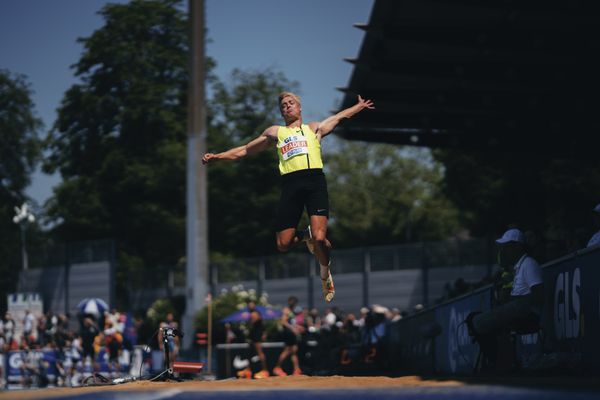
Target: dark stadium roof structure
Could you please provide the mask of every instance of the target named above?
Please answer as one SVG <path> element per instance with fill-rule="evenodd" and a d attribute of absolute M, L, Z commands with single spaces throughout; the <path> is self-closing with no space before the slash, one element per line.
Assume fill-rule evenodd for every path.
<path fill-rule="evenodd" d="M 349 139 L 432 147 L 469 148 L 496 151 L 520 150 L 553 156 L 567 156 L 596 155 L 597 151 L 591 144 L 600 132 L 600 61 L 600 1 L 554 0 L 375 0 L 368 24 L 356 24 L 365 34 L 358 58 L 348 60 L 354 67 L 348 86 L 340 89 L 344 92 L 342 108 L 354 105 L 357 93 L 374 100 L 376 110 L 363 112 L 341 124 L 335 133 Z"/>

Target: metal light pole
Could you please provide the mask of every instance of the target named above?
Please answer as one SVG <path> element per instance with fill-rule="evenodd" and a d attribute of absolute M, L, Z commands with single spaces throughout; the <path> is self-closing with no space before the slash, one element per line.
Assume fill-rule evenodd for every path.
<path fill-rule="evenodd" d="M 186 193 L 187 197 L 186 244 L 187 263 L 186 268 L 186 310 L 182 321 L 185 334 L 183 340 L 184 349 L 190 349 L 193 343 L 194 333 L 194 318 L 197 312 L 201 309 L 208 290 L 208 232 L 206 176 L 206 168 L 202 166 L 201 161 L 202 154 L 206 152 L 206 118 L 204 82 L 205 78 L 204 37 L 204 14 L 205 6 L 203 0 L 189 0 L 189 16 L 191 41 L 190 56 L 190 81 L 188 99 L 188 123 L 187 180 Z"/>
<path fill-rule="evenodd" d="M 23 203 L 21 207 L 14 207 L 16 215 L 13 218 L 13 223 L 20 225 L 21 237 L 21 241 L 22 263 L 23 269 L 25 272 L 28 268 L 28 258 L 26 248 L 26 228 L 28 223 L 32 223 L 35 221 L 35 217 L 33 213 L 29 210 L 27 203 Z"/>

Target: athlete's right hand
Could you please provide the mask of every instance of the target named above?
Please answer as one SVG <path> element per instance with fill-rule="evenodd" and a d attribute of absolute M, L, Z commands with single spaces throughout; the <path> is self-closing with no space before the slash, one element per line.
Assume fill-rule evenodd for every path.
<path fill-rule="evenodd" d="M 203 156 L 202 161 L 202 163 L 206 165 L 207 164 L 212 161 L 216 160 L 215 154 L 213 153 L 207 153 Z"/>

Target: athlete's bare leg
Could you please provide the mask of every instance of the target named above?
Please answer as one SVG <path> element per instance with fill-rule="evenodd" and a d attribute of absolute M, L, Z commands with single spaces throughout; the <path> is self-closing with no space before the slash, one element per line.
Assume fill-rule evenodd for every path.
<path fill-rule="evenodd" d="M 255 350 L 258 356 L 261 363 L 262 370 L 268 370 L 267 366 L 266 357 L 262 349 L 262 343 L 256 342 L 254 344 Z"/>
<path fill-rule="evenodd" d="M 285 252 L 289 250 L 292 245 L 297 241 L 296 230 L 295 228 L 290 228 L 283 230 L 276 233 L 276 239 L 277 247 L 280 252 Z"/>
<path fill-rule="evenodd" d="M 293 347 L 292 345 L 291 359 L 293 367 L 293 374 L 296 375 L 301 373 L 301 371 L 299 365 L 299 360 L 297 355 L 298 347 L 299 346 L 295 345 Z"/>
<path fill-rule="evenodd" d="M 327 229 L 327 217 L 314 215 L 310 217 L 312 237 L 312 241 L 314 244 L 314 253 L 320 265 L 320 275 L 322 283 L 322 288 L 324 297 L 327 302 L 331 302 L 335 294 L 335 290 L 330 270 L 330 258 L 331 244 L 326 237 Z"/>
<path fill-rule="evenodd" d="M 281 365 L 289 355 L 291 352 L 292 351 L 291 346 L 287 346 L 287 344 L 284 348 L 284 349 L 280 354 L 278 358 L 278 360 L 275 366 L 276 369 L 278 367 L 281 368 Z"/>
<path fill-rule="evenodd" d="M 298 236 L 298 231 L 294 228 L 289 228 L 281 231 L 276 232 L 276 239 L 277 247 L 280 252 L 285 252 L 289 250 L 292 246 L 298 244 L 303 240 Z"/>
<path fill-rule="evenodd" d="M 327 229 L 327 217 L 323 216 L 313 215 L 310 218 L 312 238 L 315 244 L 315 255 L 318 261 L 321 266 L 329 266 L 330 260 L 330 256 L 331 244 L 326 237 Z M 327 275 L 321 274 L 321 279 L 327 279 Z"/>

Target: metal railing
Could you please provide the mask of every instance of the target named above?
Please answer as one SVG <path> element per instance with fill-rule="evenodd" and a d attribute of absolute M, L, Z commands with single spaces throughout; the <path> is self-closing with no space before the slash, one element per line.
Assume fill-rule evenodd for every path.
<path fill-rule="evenodd" d="M 63 266 L 69 264 L 81 264 L 105 261 L 113 262 L 114 258 L 115 246 L 114 240 L 110 239 L 102 240 L 73 242 L 50 245 L 45 245 L 34 248 L 29 251 L 29 265 L 33 268 L 45 268 Z"/>
<path fill-rule="evenodd" d="M 410 269 L 421 269 L 447 267 L 454 267 L 466 265 L 493 265 L 493 260 L 490 245 L 485 239 L 471 239 L 467 240 L 452 240 L 432 242 L 425 242 L 385 246 L 345 249 L 332 251 L 332 261 L 335 265 L 336 274 L 362 273 L 366 270 L 370 272 Z M 314 257 L 306 252 L 297 251 L 289 253 L 271 256 L 236 259 L 210 263 L 211 284 L 265 279 L 266 280 L 305 277 L 310 276 L 310 268 L 314 266 Z"/>

